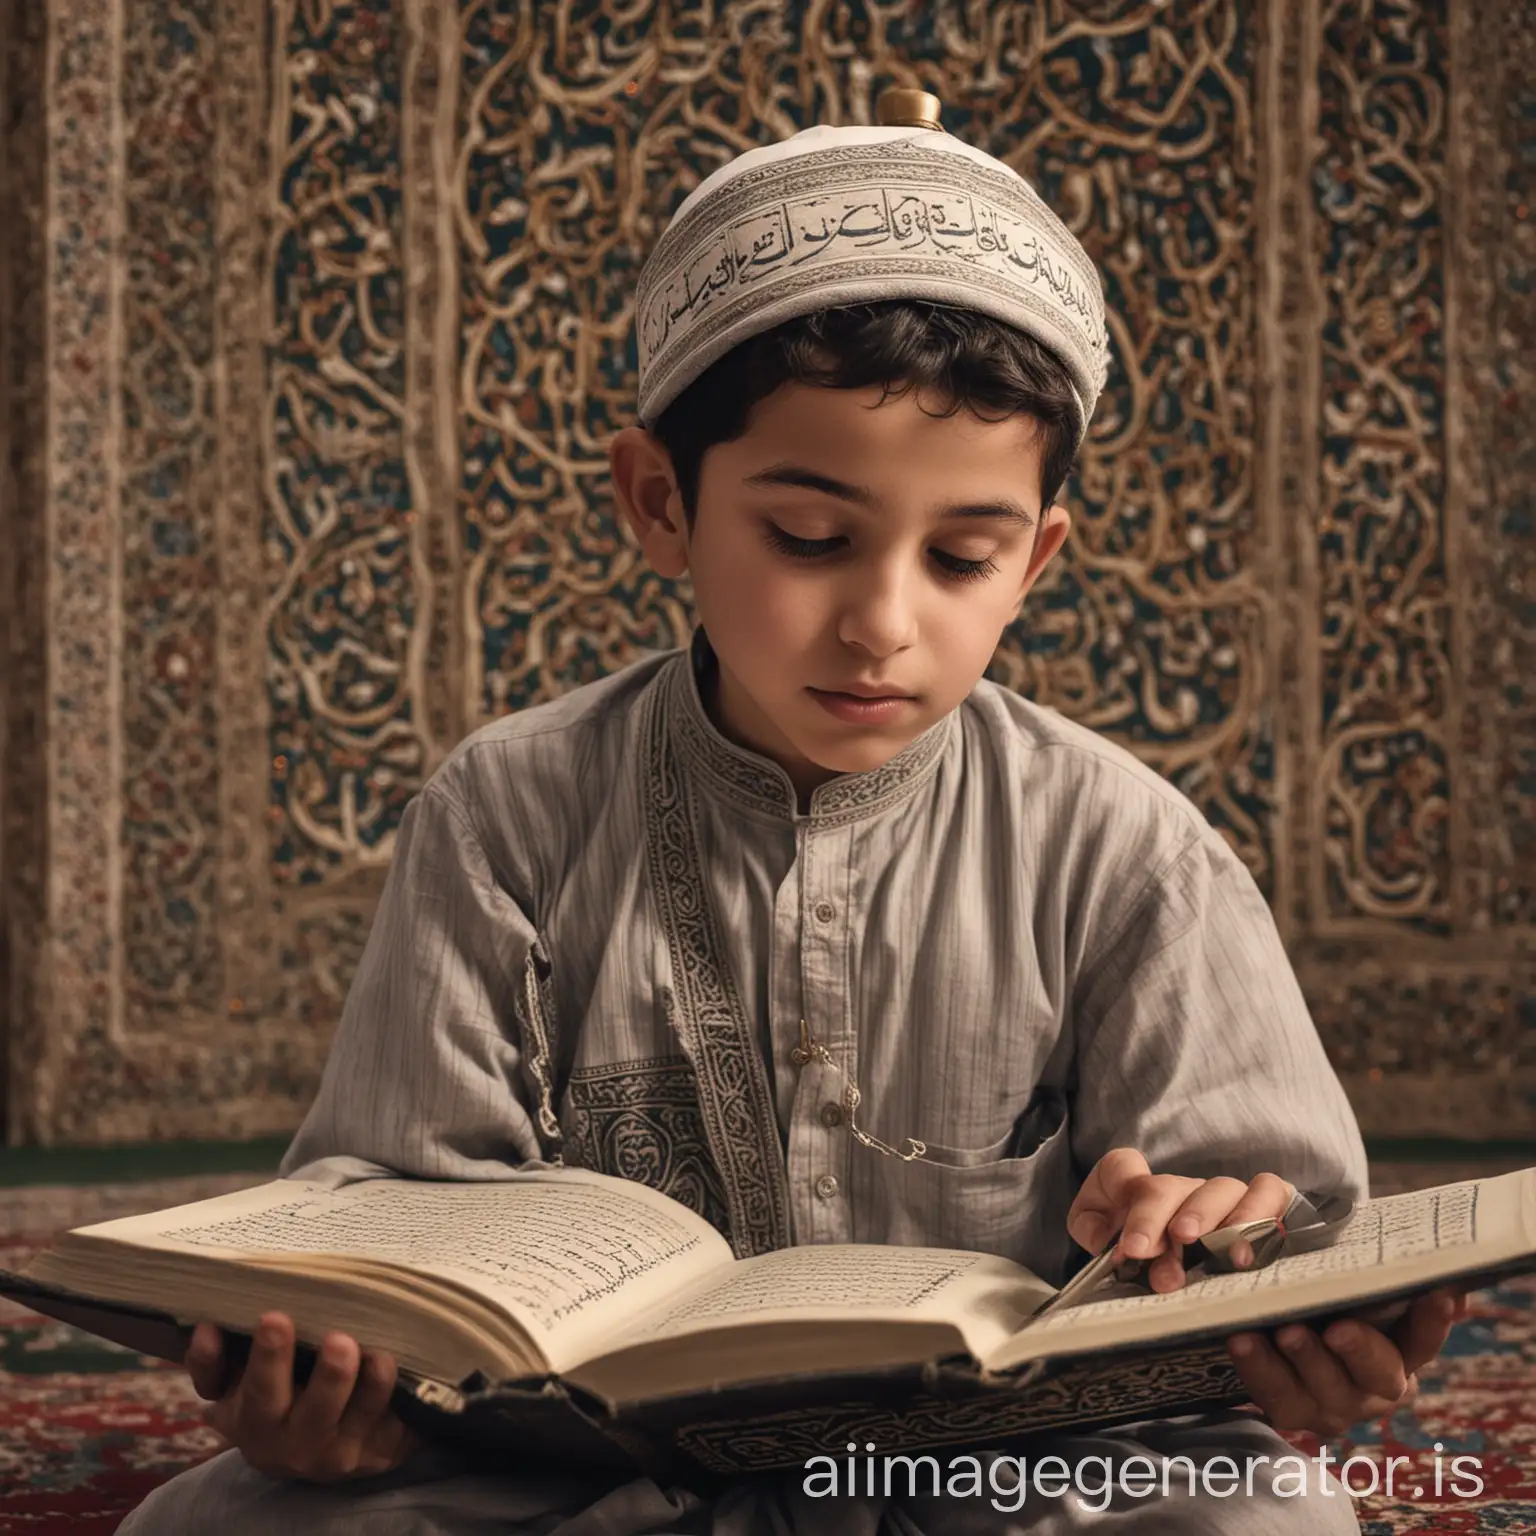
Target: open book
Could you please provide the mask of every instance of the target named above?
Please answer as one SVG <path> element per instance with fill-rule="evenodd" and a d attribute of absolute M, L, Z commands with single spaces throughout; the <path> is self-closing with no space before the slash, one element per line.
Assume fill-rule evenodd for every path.
<path fill-rule="evenodd" d="M 1251 1272 L 1198 1278 L 1174 1293 L 1121 1295 L 1034 1317 L 1055 1291 L 1016 1262 L 975 1252 L 865 1245 L 805 1245 L 737 1261 L 722 1235 L 686 1207 L 643 1185 L 580 1170 L 531 1170 L 488 1184 L 377 1179 L 338 1188 L 290 1180 L 66 1233 L 19 1276 L 0 1274 L 0 1292 L 107 1337 L 178 1359 L 192 1322 L 206 1320 L 248 1337 L 264 1310 L 286 1311 L 309 1346 L 333 1328 L 394 1354 L 402 1369 L 397 1405 L 424 1428 L 477 1443 L 590 1449 L 592 1430 L 644 1466 L 676 1458 L 719 1471 L 798 1465 L 854 1432 L 893 1450 L 948 1443 L 995 1444 L 1039 1428 L 1181 1411 L 1244 1399 L 1221 1343 L 1233 1331 L 1296 1317 L 1322 1317 L 1432 1287 L 1536 1269 L 1536 1169 L 1362 1203 L 1334 1246 Z"/>

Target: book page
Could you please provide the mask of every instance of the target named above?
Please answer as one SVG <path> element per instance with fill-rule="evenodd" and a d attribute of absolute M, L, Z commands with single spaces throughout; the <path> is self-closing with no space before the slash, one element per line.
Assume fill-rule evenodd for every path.
<path fill-rule="evenodd" d="M 646 1186 L 581 1170 L 542 1170 L 487 1184 L 384 1179 L 364 1181 L 331 1191 L 317 1184 L 285 1180 L 210 1201 L 79 1229 L 79 1236 L 160 1248 L 203 1250 L 233 1256 L 321 1254 L 371 1260 L 448 1280 L 487 1300 L 522 1324 L 556 1372 L 578 1359 L 637 1312 L 655 1306 L 714 1267 L 733 1262 L 729 1246 L 714 1228 L 686 1208 Z"/>
<path fill-rule="evenodd" d="M 960 1330 L 973 1353 L 1006 1340 L 1053 1290 L 1028 1271 L 1007 1259 L 975 1252 L 872 1245 L 803 1245 L 736 1262 L 729 1270 L 714 1273 L 669 1304 L 640 1319 L 621 1337 L 623 1345 L 663 1337 L 677 1337 L 730 1325 L 817 1320 L 946 1322 Z"/>
<path fill-rule="evenodd" d="M 1024 1360 L 1140 1342 L 1202 1330 L 1234 1331 L 1267 1319 L 1332 1308 L 1413 1285 L 1428 1285 L 1459 1272 L 1536 1253 L 1536 1171 L 1527 1171 L 1362 1202 L 1332 1247 L 1283 1258 L 1257 1271 L 1196 1277 L 1175 1293 L 1137 1295 L 1087 1303 L 1029 1322 L 984 1363 L 1000 1370 Z"/>

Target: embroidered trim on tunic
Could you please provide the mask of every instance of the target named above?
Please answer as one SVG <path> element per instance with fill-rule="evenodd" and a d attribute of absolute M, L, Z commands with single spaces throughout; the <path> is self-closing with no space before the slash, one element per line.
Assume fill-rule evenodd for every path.
<path fill-rule="evenodd" d="M 725 1193 L 707 1143 L 694 1067 L 685 1057 L 679 1056 L 573 1070 L 568 1084 L 569 1164 L 647 1184 L 694 1210 L 727 1236 L 730 1222 Z"/>
<path fill-rule="evenodd" d="M 792 818 L 796 812 L 796 794 L 791 780 L 779 765 L 737 747 L 722 737 L 709 719 L 698 693 L 691 647 L 658 679 L 658 690 L 667 695 L 667 712 L 673 720 L 677 739 L 690 764 L 727 798 L 749 809 Z M 870 771 L 839 776 L 813 791 L 809 816 L 815 828 L 826 829 L 879 814 L 913 794 L 936 769 L 958 725 L 953 710 L 884 765 Z M 708 644 L 700 630 L 694 645 Z"/>
<path fill-rule="evenodd" d="M 675 753 L 668 708 L 679 674 L 688 689 L 687 659 L 681 656 L 673 665 L 674 687 L 649 689 L 643 703 L 642 736 L 644 759 L 641 774 L 649 887 L 669 946 L 675 990 L 665 988 L 662 999 L 669 1018 L 694 1066 L 705 1133 L 724 1186 L 732 1248 L 740 1258 L 789 1246 L 792 1232 L 787 1175 L 774 1106 L 752 1023 L 729 965 L 717 918 L 710 902 L 685 780 Z"/>

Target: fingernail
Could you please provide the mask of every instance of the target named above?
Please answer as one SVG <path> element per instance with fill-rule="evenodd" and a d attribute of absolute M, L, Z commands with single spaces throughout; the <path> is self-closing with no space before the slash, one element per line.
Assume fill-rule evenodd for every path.
<path fill-rule="evenodd" d="M 1358 1326 L 1350 1323 L 1341 1323 L 1328 1332 L 1327 1340 L 1331 1347 L 1346 1349 L 1354 1347 L 1359 1341 L 1361 1335 Z"/>
<path fill-rule="evenodd" d="M 1278 1336 L 1278 1341 L 1285 1350 L 1293 1352 L 1301 1349 L 1305 1342 L 1305 1330 L 1298 1328 L 1282 1330 Z"/>
<path fill-rule="evenodd" d="M 1151 1240 L 1144 1233 L 1134 1233 L 1125 1238 L 1122 1243 L 1123 1251 L 1128 1255 L 1135 1258 L 1145 1257 L 1150 1253 L 1152 1246 Z"/>
<path fill-rule="evenodd" d="M 1247 1358 L 1254 1353 L 1255 1345 L 1253 1339 L 1248 1336 L 1237 1336 L 1230 1340 L 1230 1348 L 1232 1353 L 1240 1358 Z"/>
<path fill-rule="evenodd" d="M 282 1331 L 279 1326 L 273 1323 L 262 1323 L 258 1330 L 258 1343 L 270 1348 L 278 1346 L 282 1340 Z"/>
<path fill-rule="evenodd" d="M 1437 1304 L 1436 1310 L 1441 1319 L 1448 1320 L 1455 1316 L 1457 1307 L 1456 1301 L 1450 1297 L 1441 1297 Z"/>

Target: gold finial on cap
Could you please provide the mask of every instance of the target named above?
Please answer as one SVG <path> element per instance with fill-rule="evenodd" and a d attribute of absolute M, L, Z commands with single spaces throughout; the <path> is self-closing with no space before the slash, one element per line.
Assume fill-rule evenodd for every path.
<path fill-rule="evenodd" d="M 893 87 L 881 91 L 876 103 L 876 120 L 878 125 L 923 128 L 943 132 L 940 116 L 942 102 L 936 95 L 920 89 Z"/>

